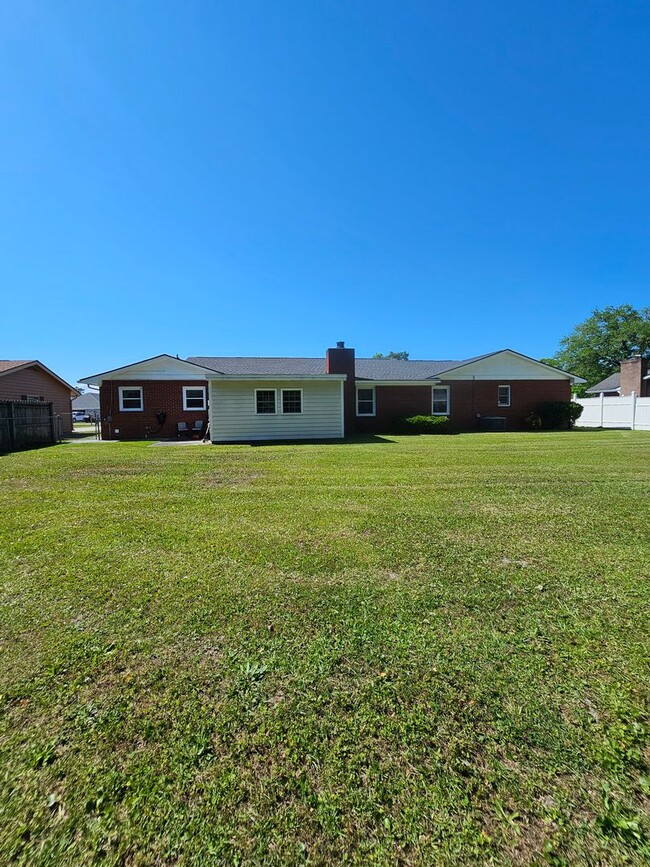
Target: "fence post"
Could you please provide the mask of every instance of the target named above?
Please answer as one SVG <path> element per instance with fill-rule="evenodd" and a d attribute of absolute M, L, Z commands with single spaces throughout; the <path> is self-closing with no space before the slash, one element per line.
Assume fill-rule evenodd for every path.
<path fill-rule="evenodd" d="M 10 401 L 8 404 L 8 425 L 9 435 L 11 450 L 14 450 L 16 447 L 16 435 L 15 420 L 13 408 L 13 405 Z"/>
<path fill-rule="evenodd" d="M 631 408 L 631 430 L 633 431 L 635 430 L 636 412 L 636 406 L 637 396 L 635 391 L 632 391 L 631 396 L 632 403 Z"/>
<path fill-rule="evenodd" d="M 602 391 L 600 394 L 600 427 L 603 428 L 604 416 L 604 394 Z"/>

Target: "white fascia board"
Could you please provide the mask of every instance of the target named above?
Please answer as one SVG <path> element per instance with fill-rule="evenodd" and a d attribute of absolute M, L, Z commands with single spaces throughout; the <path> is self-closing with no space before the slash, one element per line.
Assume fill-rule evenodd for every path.
<path fill-rule="evenodd" d="M 206 379 L 213 382 L 228 381 L 285 381 L 289 382 L 304 381 L 347 381 L 347 374 L 328 374 L 320 375 L 256 374 L 243 375 L 227 374 L 220 374 L 216 372 L 207 374 Z"/>

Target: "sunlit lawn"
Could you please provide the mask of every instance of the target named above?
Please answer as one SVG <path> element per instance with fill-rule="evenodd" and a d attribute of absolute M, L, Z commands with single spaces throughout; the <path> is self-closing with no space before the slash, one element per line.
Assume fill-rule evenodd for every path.
<path fill-rule="evenodd" d="M 650 433 L 609 432 L 394 438 L 340 445 L 182 446 L 72 443 L 0 458 L 0 646 L 1 708 L 0 863 L 141 865 L 282 864 L 647 864 L 650 857 L 648 702 L 650 691 Z"/>

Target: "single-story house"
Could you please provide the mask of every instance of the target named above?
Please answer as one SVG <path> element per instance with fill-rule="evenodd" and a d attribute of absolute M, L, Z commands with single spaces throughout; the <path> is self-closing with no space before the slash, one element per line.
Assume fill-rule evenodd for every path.
<path fill-rule="evenodd" d="M 109 439 L 174 438 L 179 430 L 208 431 L 212 443 L 276 440 L 337 439 L 356 433 L 367 434 L 390 432 L 397 418 L 420 414 L 448 416 L 452 430 L 467 431 L 482 429 L 481 419 L 498 417 L 508 430 L 523 429 L 527 416 L 546 400 L 570 400 L 572 384 L 585 380 L 509 349 L 459 361 L 413 361 L 355 358 L 355 351 L 340 342 L 322 358 L 232 357 L 195 356 L 184 359 L 164 354 L 90 376 L 79 381 L 99 387 L 102 438 Z"/>
<path fill-rule="evenodd" d="M 90 391 L 80 395 L 72 400 L 72 413 L 82 413 L 84 417 L 94 421 L 98 421 L 100 416 L 100 404 L 98 391 Z"/>
<path fill-rule="evenodd" d="M 71 400 L 80 393 L 38 360 L 0 360 L 0 400 L 52 402 L 54 416 L 58 416 L 59 432 L 64 436 L 72 433 L 72 415 Z"/>
<path fill-rule="evenodd" d="M 586 394 L 593 395 L 602 395 L 609 397 L 627 396 L 634 392 L 637 397 L 650 397 L 650 359 L 637 355 L 620 362 L 620 371 L 612 374 L 590 388 L 586 389 Z"/>

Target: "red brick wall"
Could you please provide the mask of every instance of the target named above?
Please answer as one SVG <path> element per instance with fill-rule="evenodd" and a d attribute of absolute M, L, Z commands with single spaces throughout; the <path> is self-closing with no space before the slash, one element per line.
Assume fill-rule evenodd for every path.
<path fill-rule="evenodd" d="M 196 420 L 203 419 L 203 434 L 207 428 L 208 418 L 208 411 L 183 411 L 183 387 L 204 387 L 208 395 L 208 385 L 207 381 L 181 380 L 131 380 L 129 381 L 103 381 L 100 387 L 100 409 L 102 438 L 123 440 L 153 438 L 175 438 L 177 434 L 177 422 L 185 421 L 190 429 Z M 120 412 L 119 387 L 143 387 L 143 412 Z M 160 426 L 155 414 L 160 411 L 164 411 L 167 415 L 165 423 Z M 107 422 L 109 415 L 112 420 Z"/>
<path fill-rule="evenodd" d="M 621 396 L 630 395 L 633 391 L 639 397 L 644 397 L 649 393 L 648 388 L 650 382 L 644 379 L 648 372 L 648 359 L 637 356 L 622 361 L 620 367 L 620 392 Z"/>
<path fill-rule="evenodd" d="M 355 375 L 355 350 L 351 348 L 338 347 L 326 349 L 326 374 L 347 374 L 347 379 L 344 383 L 344 393 L 343 397 L 344 407 L 344 432 L 346 437 L 352 435 L 356 429 L 356 398 Z"/>
<path fill-rule="evenodd" d="M 507 430 L 521 430 L 526 428 L 525 419 L 541 403 L 546 401 L 571 399 L 571 384 L 566 380 L 528 380 L 470 381 L 458 380 L 445 382 L 450 386 L 450 427 L 457 431 L 472 431 L 478 428 L 477 414 L 484 416 L 501 416 L 506 418 Z M 389 432 L 395 419 L 411 415 L 431 413 L 431 386 L 376 386 L 376 417 L 357 417 L 357 430 L 361 433 L 374 433 Z M 497 399 L 498 385 L 511 385 L 511 407 L 498 407 Z"/>
<path fill-rule="evenodd" d="M 7 373 L 0 378 L 0 399 L 9 400 L 21 400 L 23 395 L 34 395 L 43 398 L 45 402 L 52 402 L 54 413 L 61 416 L 61 431 L 63 435 L 68 435 L 72 432 L 71 397 L 69 389 L 41 369 L 32 367 Z"/>

